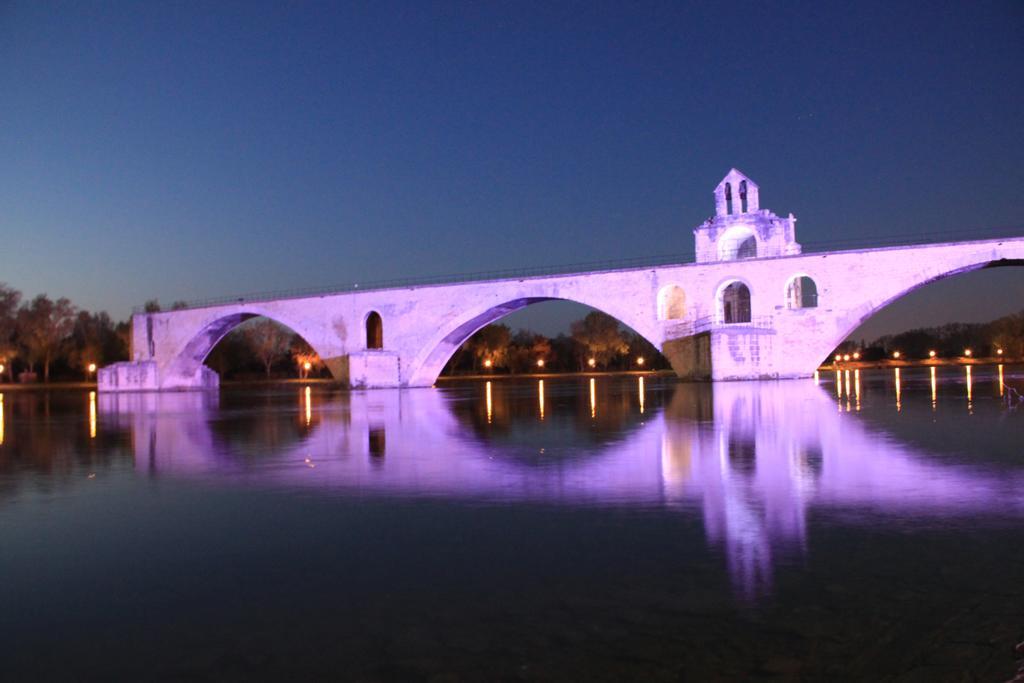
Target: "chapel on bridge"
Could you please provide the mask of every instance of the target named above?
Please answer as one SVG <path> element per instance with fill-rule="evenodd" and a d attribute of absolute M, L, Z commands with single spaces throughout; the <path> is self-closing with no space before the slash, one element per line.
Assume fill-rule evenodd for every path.
<path fill-rule="evenodd" d="M 801 245 L 795 241 L 795 217 L 791 213 L 785 219 L 768 210 L 759 208 L 759 186 L 738 170 L 733 167 L 714 190 L 716 214 L 694 230 L 696 249 L 696 259 L 698 263 L 801 254 Z"/>

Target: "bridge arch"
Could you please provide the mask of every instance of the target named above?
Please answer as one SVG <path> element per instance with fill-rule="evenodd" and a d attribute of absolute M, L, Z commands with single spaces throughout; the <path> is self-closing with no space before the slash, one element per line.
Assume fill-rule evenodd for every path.
<path fill-rule="evenodd" d="M 832 350 L 848 338 L 860 326 L 889 305 L 913 292 L 936 282 L 967 273 L 987 268 L 1002 267 L 1024 267 L 1024 252 L 1019 245 L 1015 245 L 1021 254 L 1021 258 L 1001 257 L 993 251 L 985 255 L 969 255 L 959 262 L 946 267 L 938 266 L 925 276 L 909 282 L 901 282 L 877 301 L 866 303 L 836 326 L 834 334 L 826 336 L 816 347 L 813 354 L 808 354 L 814 357 L 814 365 L 803 369 L 802 374 L 811 375 L 821 362 L 827 361 Z"/>
<path fill-rule="evenodd" d="M 549 301 L 568 301 L 584 305 L 606 314 L 627 326 L 657 348 L 661 348 L 660 339 L 651 325 L 647 326 L 640 324 L 641 318 L 623 313 L 618 315 L 616 310 L 592 301 L 585 297 L 556 296 L 547 295 L 516 298 L 495 304 L 478 306 L 441 328 L 424 346 L 422 350 L 414 359 L 408 381 L 409 386 L 431 386 L 455 352 L 475 333 L 486 326 L 514 312 L 533 304 Z M 647 313 L 653 318 L 652 312 Z"/>
<path fill-rule="evenodd" d="M 245 306 L 234 310 L 214 312 L 200 319 L 192 328 L 194 332 L 185 336 L 179 346 L 164 357 L 170 358 L 164 369 L 164 376 L 172 382 L 177 378 L 188 378 L 196 376 L 205 360 L 221 340 L 243 323 L 261 317 L 272 321 L 284 327 L 305 340 L 322 359 L 326 357 L 316 341 L 308 336 L 302 327 L 287 317 L 258 306 Z"/>

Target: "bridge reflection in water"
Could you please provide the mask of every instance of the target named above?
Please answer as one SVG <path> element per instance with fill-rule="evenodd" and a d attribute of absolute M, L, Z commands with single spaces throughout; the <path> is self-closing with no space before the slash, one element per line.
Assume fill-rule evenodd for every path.
<path fill-rule="evenodd" d="M 863 518 L 877 524 L 879 515 L 907 518 L 941 518 L 994 514 L 1024 517 L 1024 473 L 942 458 L 872 428 L 855 414 L 861 406 L 862 380 L 859 372 L 836 374 L 832 388 L 827 379 L 773 383 L 665 384 L 654 378 L 596 379 L 581 382 L 484 383 L 451 388 L 352 392 L 297 388 L 298 403 L 267 400 L 264 410 L 245 399 L 202 393 L 100 394 L 99 430 L 129 430 L 136 470 L 156 475 L 212 477 L 232 485 L 325 490 L 333 495 L 444 498 L 488 504 L 526 503 L 677 508 L 701 515 L 708 543 L 723 551 L 736 593 L 752 599 L 771 590 L 773 568 L 780 559 L 808 553 L 808 513 L 813 510 L 869 511 Z M 907 377 L 896 373 L 884 381 L 897 410 L 907 411 Z M 921 402 L 929 412 L 936 410 L 935 368 L 922 384 Z M 965 386 L 950 387 L 950 392 L 966 392 L 967 410 L 973 410 L 972 378 L 968 372 Z M 90 431 L 95 433 L 95 413 L 90 411 Z M 1003 392 L 1003 371 L 999 368 L 999 394 Z"/>

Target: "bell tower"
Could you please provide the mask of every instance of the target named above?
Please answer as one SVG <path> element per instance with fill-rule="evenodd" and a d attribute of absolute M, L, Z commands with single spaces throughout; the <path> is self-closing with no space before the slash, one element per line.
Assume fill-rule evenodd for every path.
<path fill-rule="evenodd" d="M 802 248 L 795 240 L 795 217 L 791 214 L 785 219 L 768 210 L 760 208 L 759 195 L 759 186 L 741 172 L 733 167 L 714 189 L 715 205 L 715 215 L 694 229 L 697 262 L 725 261 L 799 254 Z"/>

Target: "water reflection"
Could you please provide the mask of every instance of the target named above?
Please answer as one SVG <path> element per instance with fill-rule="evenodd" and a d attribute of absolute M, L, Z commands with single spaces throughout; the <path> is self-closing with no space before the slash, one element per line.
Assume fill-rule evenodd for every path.
<path fill-rule="evenodd" d="M 850 413 L 851 377 L 849 371 L 836 384 L 837 399 L 811 381 L 701 385 L 604 379 L 599 397 L 595 377 L 583 384 L 571 381 L 526 383 L 486 382 L 481 403 L 478 384 L 448 389 L 315 393 L 303 388 L 300 427 L 273 403 L 247 412 L 227 409 L 217 396 L 199 393 L 100 395 L 99 414 L 103 428 L 128 430 L 136 470 L 151 475 L 215 476 L 232 485 L 317 488 L 335 495 L 355 490 L 360 494 L 399 497 L 441 497 L 504 505 L 517 501 L 567 505 L 590 505 L 699 511 L 709 545 L 722 551 L 737 594 L 750 600 L 771 591 L 773 568 L 781 558 L 808 552 L 807 518 L 809 509 L 865 510 L 864 523 L 878 523 L 878 515 L 904 519 L 992 513 L 1024 516 L 1024 475 L 1020 468 L 1006 471 L 934 457 L 925 447 L 907 445 Z M 907 381 L 896 370 L 896 409 L 908 420 Z M 853 400 L 860 411 L 862 382 L 858 371 L 852 379 Z M 935 369 L 931 368 L 931 406 L 937 399 Z M 94 396 L 90 396 L 90 436 L 94 436 Z M 971 401 L 972 383 L 968 367 L 967 392 Z M 0 397 L 0 436 L 2 440 L 3 404 Z"/>
<path fill-rule="evenodd" d="M 95 439 L 97 435 L 97 423 L 96 400 L 96 391 L 89 391 L 89 432 L 90 438 Z"/>

